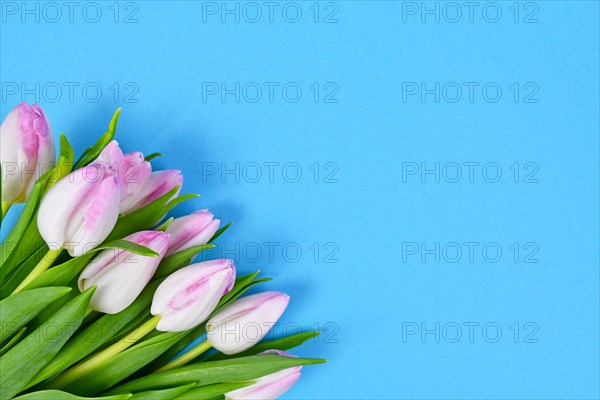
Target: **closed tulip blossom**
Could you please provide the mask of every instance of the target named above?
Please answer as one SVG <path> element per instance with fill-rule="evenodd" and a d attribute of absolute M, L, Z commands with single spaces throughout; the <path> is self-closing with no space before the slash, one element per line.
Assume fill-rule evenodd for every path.
<path fill-rule="evenodd" d="M 124 240 L 147 247 L 159 254 L 157 257 L 138 255 L 125 250 L 108 249 L 97 255 L 81 274 L 78 280 L 78 288 L 83 292 L 91 287 L 97 286 L 89 306 L 95 310 L 110 314 L 116 314 L 128 307 L 138 296 L 153 276 L 162 258 L 165 254 L 169 243 L 169 234 L 159 231 L 141 231 L 125 237 Z"/>
<path fill-rule="evenodd" d="M 31 105 L 22 102 L 8 114 L 0 128 L 0 160 L 2 171 L 2 203 L 3 215 L 11 204 L 24 202 L 31 191 L 34 184 L 41 175 L 53 167 L 55 160 L 55 152 L 54 141 L 49 122 L 42 109 L 37 104 Z"/>
<path fill-rule="evenodd" d="M 152 173 L 152 168 L 150 162 L 146 161 L 143 154 L 139 152 L 133 152 L 124 155 L 124 165 L 122 171 L 122 187 L 120 213 L 125 214 L 135 211 L 135 207 L 139 201 L 139 194 L 147 183 Z"/>
<path fill-rule="evenodd" d="M 207 339 L 211 346 L 223 353 L 228 355 L 237 354 L 250 348 L 261 340 L 278 320 L 286 309 L 289 302 L 289 295 L 279 292 L 271 291 L 240 298 L 224 308 L 209 320 L 207 324 Z"/>
<path fill-rule="evenodd" d="M 123 213 L 134 211 L 151 203 L 155 200 L 171 191 L 176 187 L 178 188 L 171 198 L 176 197 L 180 192 L 183 181 L 183 177 L 180 170 L 164 170 L 151 173 L 149 177 L 126 201 L 122 208 Z"/>
<path fill-rule="evenodd" d="M 235 282 L 236 273 L 234 264 L 232 260 L 219 259 L 190 265 L 173 273 L 162 282 L 155 292 L 151 308 L 151 314 L 160 317 L 156 329 L 160 331 L 178 332 L 193 328 L 205 320 L 216 307 L 221 297 L 232 289 Z"/>
<path fill-rule="evenodd" d="M 267 375 L 256 380 L 256 383 L 250 386 L 233 391 L 225 394 L 225 400 L 266 400 L 275 399 L 287 392 L 297 381 L 300 377 L 302 368 L 303 367 L 299 366 L 282 370 L 272 374 Z M 286 357 L 296 357 L 292 355 L 278 350 L 269 350 L 260 354 L 277 354 Z"/>
<path fill-rule="evenodd" d="M 121 187 L 119 176 L 119 169 L 123 164 L 123 155 L 116 141 L 112 141 L 105 148 L 100 156 L 88 166 L 74 171 L 52 186 L 43 198 L 39 208 L 37 223 L 41 236 L 51 248 L 61 248 L 66 247 L 71 256 L 78 256 L 91 249 L 104 241 L 112 230 L 118 218 L 120 205 Z"/>
<path fill-rule="evenodd" d="M 166 231 L 171 234 L 171 241 L 167 255 L 169 255 L 192 247 L 208 243 L 218 229 L 220 224 L 220 219 L 214 219 L 213 214 L 206 210 L 200 210 L 186 216 L 178 218 L 172 221 Z"/>

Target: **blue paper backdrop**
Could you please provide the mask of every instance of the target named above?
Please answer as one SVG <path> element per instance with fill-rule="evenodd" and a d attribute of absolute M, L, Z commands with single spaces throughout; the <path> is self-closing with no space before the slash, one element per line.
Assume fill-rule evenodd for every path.
<path fill-rule="evenodd" d="M 124 107 L 117 135 L 124 149 L 165 153 L 154 165 L 184 170 L 186 192 L 200 192 L 203 197 L 180 208 L 179 214 L 207 207 L 225 221 L 236 221 L 212 256 L 234 257 L 240 272 L 259 269 L 276 280 L 263 287 L 287 291 L 293 301 L 274 334 L 294 333 L 298 329 L 321 328 L 324 335 L 298 349 L 295 354 L 329 358 L 328 365 L 306 368 L 300 383 L 283 397 L 290 399 L 599 398 L 599 218 L 598 209 L 599 171 L 599 6 L 595 1 L 499 2 L 397 2 L 393 1 L 275 2 L 2 2 L 1 48 L 2 116 L 22 100 L 39 101 L 49 115 L 56 133 L 65 132 L 79 152 L 102 132 L 115 108 Z"/>

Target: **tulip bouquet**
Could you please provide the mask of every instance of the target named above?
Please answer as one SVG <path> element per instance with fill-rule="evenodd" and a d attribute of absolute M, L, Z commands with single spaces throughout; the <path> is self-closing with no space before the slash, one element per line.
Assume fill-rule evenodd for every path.
<path fill-rule="evenodd" d="M 192 263 L 198 254 L 214 246 L 213 242 L 232 224 L 223 225 L 206 209 L 175 219 L 165 217 L 172 208 L 196 196 L 180 194 L 183 178 L 178 170 L 152 171 L 151 160 L 161 154 L 123 153 L 114 137 L 120 110 L 115 113 L 106 132 L 77 159 L 66 137 L 61 135 L 57 159 L 49 121 L 39 105 L 21 104 L 11 111 L 1 125 L 1 181 L 2 220 L 14 204 L 25 203 L 14 227 L 6 234 L 0 250 L 0 399 L 69 400 L 94 397 L 108 400 L 135 399 L 273 399 L 284 393 L 298 380 L 302 366 L 321 363 L 325 360 L 294 357 L 284 352 L 319 334 L 311 331 L 276 339 L 265 337 L 287 307 L 290 297 L 277 291 L 243 296 L 248 290 L 268 280 L 254 273 L 238 277 L 232 260 L 221 259 Z"/>

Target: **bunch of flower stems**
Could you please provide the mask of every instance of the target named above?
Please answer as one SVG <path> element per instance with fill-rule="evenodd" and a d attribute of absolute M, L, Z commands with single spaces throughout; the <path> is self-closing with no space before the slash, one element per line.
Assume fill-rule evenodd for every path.
<path fill-rule="evenodd" d="M 322 363 L 324 359 L 298 358 L 284 352 L 316 336 L 319 332 L 309 331 L 275 339 L 266 336 L 287 308 L 289 295 L 273 291 L 245 295 L 247 291 L 270 279 L 259 277 L 259 272 L 238 276 L 233 260 L 221 259 L 193 262 L 200 253 L 216 246 L 212 243 L 232 224 L 223 225 L 206 208 L 180 218 L 166 218 L 174 207 L 197 196 L 180 194 L 184 178 L 179 170 L 153 171 L 151 160 L 161 154 L 123 153 L 115 137 L 120 110 L 115 113 L 106 132 L 77 158 L 64 133 L 60 135 L 58 156 L 48 118 L 39 106 L 21 103 L 9 113 L 2 124 L 0 133 L 2 221 L 8 213 L 16 222 L 8 229 L 2 225 L 3 239 L 0 256 L 0 399 L 56 400 L 85 398 L 124 399 L 275 399 L 297 382 L 303 365 Z"/>

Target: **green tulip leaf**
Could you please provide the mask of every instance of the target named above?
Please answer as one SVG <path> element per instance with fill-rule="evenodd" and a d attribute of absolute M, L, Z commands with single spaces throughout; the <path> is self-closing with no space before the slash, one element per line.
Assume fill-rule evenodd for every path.
<path fill-rule="evenodd" d="M 242 382 L 222 383 L 204 386 L 194 389 L 190 390 L 176 398 L 176 400 L 209 400 L 219 396 L 222 397 L 226 393 L 249 386 L 255 383 L 254 381 L 245 381 L 247 382 Z"/>
<path fill-rule="evenodd" d="M 46 308 L 39 313 L 32 321 L 27 324 L 28 329 L 33 331 L 41 326 L 68 303 L 75 298 L 81 294 L 77 287 L 72 287 L 74 290 L 71 291 L 51 304 Z M 82 323 L 82 325 L 85 321 L 85 317 Z"/>
<path fill-rule="evenodd" d="M 89 261 L 93 258 L 94 254 L 90 252 L 75 258 L 73 258 L 63 263 L 45 271 L 26 286 L 25 289 L 30 290 L 34 288 L 49 286 L 54 286 L 67 285 L 88 265 Z"/>
<path fill-rule="evenodd" d="M 100 245 L 93 249 L 93 252 L 97 252 L 102 250 L 111 249 L 115 249 L 121 251 L 125 251 L 144 256 L 155 257 L 159 256 L 158 253 L 144 246 L 131 242 L 122 239 L 118 239 Z"/>
<path fill-rule="evenodd" d="M 0 357 L 17 344 L 27 331 L 27 327 L 24 327 L 17 333 L 11 338 L 11 340 L 0 349 Z"/>
<path fill-rule="evenodd" d="M 28 198 L 24 207 L 14 227 L 2 243 L 0 249 L 0 282 L 3 282 L 8 273 L 12 271 L 18 264 L 32 252 L 36 250 L 38 246 L 35 246 L 33 241 L 27 240 L 26 234 L 30 224 L 34 225 L 36 233 L 38 228 L 35 225 L 35 216 L 49 176 L 53 173 L 53 169 L 41 176 L 34 185 L 31 193 Z"/>
<path fill-rule="evenodd" d="M 173 221 L 174 221 L 174 217 L 171 217 L 168 219 L 160 225 L 155 228 L 154 230 L 158 231 L 162 231 L 165 232 Z"/>
<path fill-rule="evenodd" d="M 57 375 L 94 352 L 106 344 L 112 342 L 119 340 L 121 333 L 125 334 L 129 331 L 128 327 L 135 328 L 138 324 L 136 323 L 130 326 L 129 323 L 134 322 L 138 322 L 137 317 L 145 318 L 151 302 L 154 293 L 161 281 L 154 281 L 149 284 L 132 304 L 124 310 L 116 314 L 108 314 L 104 315 L 89 325 L 70 340 L 50 362 L 30 381 L 28 388 Z"/>
<path fill-rule="evenodd" d="M 187 384 L 196 383 L 201 386 L 225 382 L 253 380 L 291 367 L 325 363 L 326 360 L 319 359 L 286 357 L 272 354 L 267 355 L 252 356 L 227 360 L 211 361 L 193 364 L 162 372 L 156 372 L 150 375 L 120 385 L 108 391 L 107 394 L 117 394 L 127 392 L 135 392 Z"/>
<path fill-rule="evenodd" d="M 58 159 L 56 165 L 52 174 L 49 178 L 47 189 L 59 181 L 70 173 L 74 164 L 74 153 L 73 149 L 64 133 L 60 133 L 60 150 Z"/>
<path fill-rule="evenodd" d="M 89 164 L 95 160 L 106 146 L 112 141 L 116 132 L 119 117 L 122 109 L 118 108 L 113 115 L 109 124 L 108 130 L 104 133 L 92 147 L 88 147 L 82 154 L 75 164 L 74 169 L 78 169 L 83 167 Z"/>
<path fill-rule="evenodd" d="M 56 300 L 68 293 L 72 289 L 68 287 L 48 287 L 36 289 L 29 291 L 23 291 L 6 298 L 0 302 L 0 343 L 2 343 L 23 327 L 45 308 Z"/>
<path fill-rule="evenodd" d="M 224 295 L 221 299 L 212 315 L 217 313 L 224 307 L 238 298 L 254 286 L 267 282 L 271 280 L 271 278 L 266 278 L 254 279 L 259 272 L 258 271 L 251 275 L 252 279 L 248 282 L 241 283 L 235 287 L 228 293 Z M 246 279 L 250 276 L 241 277 Z"/>
<path fill-rule="evenodd" d="M 233 222 L 229 222 L 229 223 L 223 226 L 218 230 L 217 231 L 210 240 L 209 243 L 211 243 L 213 242 L 219 237 L 229 228 L 233 225 Z"/>
<path fill-rule="evenodd" d="M 155 152 L 145 157 L 145 161 L 150 161 L 157 157 L 160 157 L 164 155 L 164 154 L 159 152 Z"/>
<path fill-rule="evenodd" d="M 33 255 L 39 252 L 39 254 L 46 254 L 49 249 L 44 240 L 41 236 L 37 227 L 36 219 L 34 219 L 27 228 L 23 236 L 17 246 L 17 248 L 6 261 L 7 269 L 11 271 L 21 267 L 26 260 Z"/>
<path fill-rule="evenodd" d="M 132 400 L 171 400 L 175 399 L 194 388 L 197 384 L 194 383 L 178 387 L 159 390 L 148 391 L 136 393 L 133 395 Z"/>
<path fill-rule="evenodd" d="M 83 319 L 95 288 L 91 288 L 68 303 L 45 323 L 29 335 L 0 358 L 0 367 L 3 371 L 0 375 L 0 392 L 3 398 L 10 398 L 20 392 L 35 375 L 40 370 L 54 357 L 80 325 Z"/>
<path fill-rule="evenodd" d="M 29 393 L 18 397 L 13 400 L 126 400 L 132 398 L 132 394 L 128 394 L 130 393 L 103 397 L 80 397 L 66 392 L 55 390 L 44 390 L 46 391 L 41 391 Z"/>
<path fill-rule="evenodd" d="M 194 246 L 167 256 L 162 260 L 154 276 L 157 277 L 162 277 L 170 274 L 180 268 L 189 264 L 194 257 L 201 252 L 216 246 L 212 244 L 201 244 L 203 245 Z"/>
<path fill-rule="evenodd" d="M 111 387 L 134 373 L 153 360 L 174 344 L 185 335 L 185 332 L 167 332 L 137 344 L 113 357 L 100 365 L 90 373 L 61 389 L 80 395 L 94 395 Z M 47 385 L 52 389 L 52 380 Z M 148 390 L 143 388 L 137 392 Z M 192 382 L 185 382 L 182 384 L 187 384 Z M 123 393 L 127 391 L 121 391 L 118 393 Z"/>
<path fill-rule="evenodd" d="M 115 330 L 115 337 L 108 344 L 116 342 L 122 339 L 130 334 L 142 324 L 147 321 L 150 311 L 150 304 L 152 299 L 150 298 L 146 304 L 148 307 L 138 314 L 135 318 L 121 326 L 122 325 L 118 326 Z M 145 339 L 149 339 L 149 338 L 161 333 L 162 332 L 154 330 L 144 337 Z"/>
<path fill-rule="evenodd" d="M 152 228 L 173 208 L 182 202 L 199 196 L 195 195 L 185 195 L 179 196 L 172 200 L 170 200 L 177 192 L 180 187 L 175 187 L 170 191 L 147 205 L 141 208 L 119 218 L 113 230 L 109 236 L 108 240 L 119 239 L 135 232 Z"/>
<path fill-rule="evenodd" d="M 14 291 L 42 259 L 46 255 L 47 251 L 46 246 L 42 246 L 37 251 L 30 255 L 27 259 L 23 261 L 21 265 L 8 276 L 5 282 L 0 289 L 0 299 L 3 299 L 11 295 Z M 51 283 L 44 285 L 32 286 L 28 285 L 27 287 L 54 286 L 66 286 L 68 282 L 57 284 L 51 284 Z"/>

